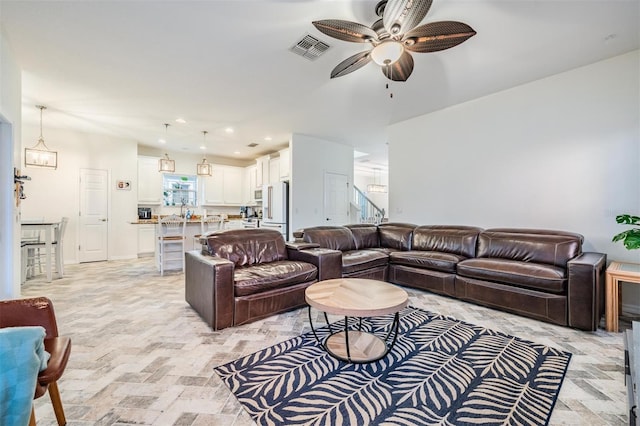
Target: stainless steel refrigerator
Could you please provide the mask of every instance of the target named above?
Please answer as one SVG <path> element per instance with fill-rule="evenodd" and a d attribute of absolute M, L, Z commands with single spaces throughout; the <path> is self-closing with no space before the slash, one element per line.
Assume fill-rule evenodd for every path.
<path fill-rule="evenodd" d="M 288 197 L 289 197 L 288 182 L 279 182 L 274 184 L 268 184 L 263 186 L 263 217 L 259 227 L 278 230 L 284 237 L 288 241 L 289 206 Z"/>

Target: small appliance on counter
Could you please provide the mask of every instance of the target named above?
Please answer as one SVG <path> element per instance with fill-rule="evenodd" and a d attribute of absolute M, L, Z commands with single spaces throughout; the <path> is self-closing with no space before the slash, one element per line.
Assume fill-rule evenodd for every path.
<path fill-rule="evenodd" d="M 138 210 L 138 219 L 141 220 L 148 220 L 152 219 L 152 215 L 151 208 L 143 208 L 139 207 Z"/>

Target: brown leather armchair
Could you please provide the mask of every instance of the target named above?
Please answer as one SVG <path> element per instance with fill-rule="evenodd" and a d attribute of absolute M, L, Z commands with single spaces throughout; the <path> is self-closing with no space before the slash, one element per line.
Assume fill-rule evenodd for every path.
<path fill-rule="evenodd" d="M 65 425 L 66 420 L 57 384 L 57 380 L 61 377 L 65 369 L 70 355 L 71 341 L 69 337 L 61 337 L 58 333 L 57 323 L 52 303 L 48 298 L 44 297 L 31 298 L 0 301 L 0 327 L 41 326 L 45 328 L 46 333 L 44 341 L 45 350 L 51 355 L 45 370 L 39 373 L 35 391 L 34 400 L 44 395 L 48 389 L 58 424 Z M 32 408 L 30 424 L 35 426 L 35 414 Z"/>

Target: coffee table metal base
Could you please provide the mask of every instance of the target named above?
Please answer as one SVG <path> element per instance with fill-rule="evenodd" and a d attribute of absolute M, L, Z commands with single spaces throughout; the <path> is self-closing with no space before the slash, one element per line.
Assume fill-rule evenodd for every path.
<path fill-rule="evenodd" d="M 368 363 L 376 361 L 385 357 L 391 350 L 395 344 L 398 336 L 399 324 L 399 312 L 395 312 L 393 322 L 387 334 L 384 339 L 369 332 L 362 331 L 362 318 L 358 318 L 358 326 L 357 330 L 349 329 L 349 316 L 344 316 L 344 329 L 340 328 L 334 332 L 334 327 L 329 321 L 326 312 L 324 315 L 330 334 L 322 341 L 318 335 L 314 327 L 311 312 L 311 307 L 309 306 L 308 310 L 310 326 L 315 337 L 319 344 L 331 355 L 335 358 L 350 363 Z"/>

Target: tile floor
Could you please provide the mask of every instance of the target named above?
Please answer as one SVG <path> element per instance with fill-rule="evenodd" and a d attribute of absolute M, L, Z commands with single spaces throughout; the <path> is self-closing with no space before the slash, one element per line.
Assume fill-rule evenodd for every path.
<path fill-rule="evenodd" d="M 213 371 L 213 367 L 308 331 L 306 309 L 300 309 L 244 326 L 213 332 L 184 301 L 184 276 L 180 273 L 172 273 L 160 278 L 150 258 L 133 260 L 104 262 L 69 266 L 65 268 L 66 277 L 48 284 L 38 277 L 23 284 L 23 297 L 46 295 L 54 302 L 60 333 L 71 336 L 73 345 L 70 361 L 59 385 L 69 425 L 117 425 L 138 424 L 161 425 L 252 425 L 251 420 Z M 627 425 L 626 389 L 624 385 L 622 335 L 601 330 L 589 333 L 552 325 L 418 291 L 409 290 L 411 305 L 569 351 L 574 355 L 549 424 L 600 425 Z M 38 425 L 56 425 L 48 394 L 35 402 Z"/>

